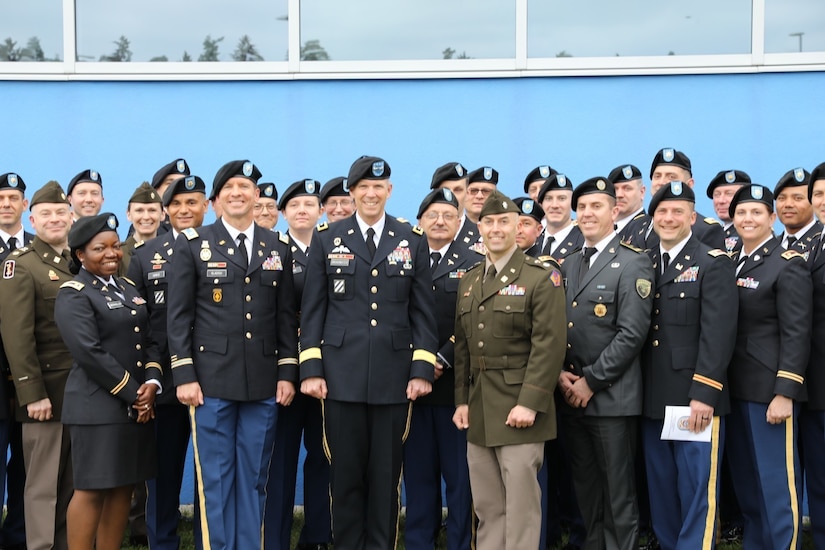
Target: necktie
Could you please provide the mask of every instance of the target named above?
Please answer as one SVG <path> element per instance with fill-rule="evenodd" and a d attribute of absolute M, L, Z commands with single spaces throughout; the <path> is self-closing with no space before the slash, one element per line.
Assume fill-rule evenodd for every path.
<path fill-rule="evenodd" d="M 740 258 L 737 265 L 736 274 L 738 275 L 746 262 L 749 256 L 745 255 L 744 255 L 740 257 Z"/>
<path fill-rule="evenodd" d="M 370 255 L 370 258 L 373 259 L 376 252 L 376 246 L 374 238 L 375 236 L 375 230 L 371 227 L 366 230 L 367 237 L 366 240 L 366 245 Z"/>
<path fill-rule="evenodd" d="M 8 239 L 8 247 L 9 251 L 12 251 L 17 249 L 17 242 L 16 237 L 12 236 Z"/>
<path fill-rule="evenodd" d="M 583 247 L 583 256 L 584 258 L 580 268 L 579 275 L 579 283 L 581 284 L 587 273 L 589 269 L 592 256 L 596 253 L 597 249 L 594 247 Z"/>
<path fill-rule="evenodd" d="M 544 247 L 542 249 L 542 255 L 551 255 L 552 246 L 555 240 L 556 239 L 552 236 L 548 236 L 545 241 Z"/>
<path fill-rule="evenodd" d="M 247 248 L 245 244 L 246 236 L 243 232 L 238 235 L 238 253 L 243 265 L 248 265 L 249 259 Z"/>
<path fill-rule="evenodd" d="M 661 274 L 664 274 L 670 262 L 670 257 L 669 255 L 666 251 L 662 256 Z"/>
<path fill-rule="evenodd" d="M 106 286 L 109 291 L 116 296 L 121 299 L 124 299 L 124 295 L 122 294 L 121 289 L 114 284 L 109 282 Z"/>
<path fill-rule="evenodd" d="M 430 256 L 431 260 L 431 272 L 433 272 L 434 273 L 440 261 L 441 257 L 441 253 L 436 251 L 432 252 L 431 252 Z"/>
<path fill-rule="evenodd" d="M 490 264 L 486 271 L 483 281 L 482 287 L 491 283 L 495 279 L 497 272 L 494 264 Z"/>
<path fill-rule="evenodd" d="M 788 236 L 787 239 L 787 249 L 792 249 L 795 243 L 798 239 L 797 237 L 793 236 Z"/>

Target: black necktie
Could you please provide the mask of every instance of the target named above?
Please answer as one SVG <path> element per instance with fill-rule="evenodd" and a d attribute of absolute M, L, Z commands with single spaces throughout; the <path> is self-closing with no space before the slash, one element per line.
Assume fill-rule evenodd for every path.
<path fill-rule="evenodd" d="M 121 289 L 114 284 L 112 283 L 107 283 L 107 289 L 116 296 L 121 299 L 124 299 L 124 295 L 122 293 Z"/>
<path fill-rule="evenodd" d="M 367 239 L 366 237 L 366 245 L 370 255 L 370 258 L 373 259 L 376 252 L 376 246 L 374 238 L 375 236 L 375 230 L 371 227 L 366 230 Z"/>
<path fill-rule="evenodd" d="M 670 262 L 670 258 L 669 254 L 666 252 L 662 254 L 662 259 L 661 274 L 664 274 Z"/>
<path fill-rule="evenodd" d="M 737 276 L 746 262 L 749 256 L 748 255 L 745 255 L 741 256 L 738 262 L 736 270 L 736 271 Z"/>
<path fill-rule="evenodd" d="M 430 253 L 431 263 L 431 272 L 433 272 L 434 273 L 440 261 L 441 257 L 441 253 L 436 251 Z"/>
<path fill-rule="evenodd" d="M 596 253 L 597 249 L 594 247 L 583 247 L 583 255 L 584 259 L 581 265 L 579 273 L 579 283 L 581 284 L 587 273 L 589 269 L 592 256 Z"/>
<path fill-rule="evenodd" d="M 247 249 L 245 244 L 246 236 L 243 232 L 238 235 L 238 253 L 242 261 L 242 265 L 248 265 L 249 259 Z"/>
<path fill-rule="evenodd" d="M 12 236 L 8 239 L 8 247 L 9 251 L 13 251 L 17 249 L 17 242 L 16 237 Z"/>
<path fill-rule="evenodd" d="M 798 239 L 797 237 L 793 236 L 788 236 L 787 239 L 787 249 L 792 249 L 794 244 Z"/>
<path fill-rule="evenodd" d="M 551 255 L 552 246 L 555 240 L 554 236 L 549 236 L 546 240 L 546 241 L 542 250 L 542 255 Z"/>

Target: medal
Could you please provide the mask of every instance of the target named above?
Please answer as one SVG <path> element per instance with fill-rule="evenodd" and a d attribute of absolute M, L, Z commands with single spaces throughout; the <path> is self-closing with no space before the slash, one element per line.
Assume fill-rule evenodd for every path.
<path fill-rule="evenodd" d="M 605 316 L 607 313 L 607 307 L 603 304 L 596 304 L 594 308 L 594 313 L 597 317 L 601 318 Z"/>

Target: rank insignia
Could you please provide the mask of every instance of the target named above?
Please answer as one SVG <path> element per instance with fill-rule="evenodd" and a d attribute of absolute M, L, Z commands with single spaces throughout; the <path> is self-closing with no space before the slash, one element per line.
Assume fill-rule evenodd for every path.
<path fill-rule="evenodd" d="M 730 184 L 733 184 L 736 180 L 736 175 L 734 171 L 729 171 L 725 173 L 725 181 Z"/>
<path fill-rule="evenodd" d="M 562 283 L 562 278 L 561 274 L 557 269 L 553 269 L 550 274 L 549 279 L 554 287 L 560 287 Z"/>
<path fill-rule="evenodd" d="M 457 174 L 459 177 L 463 177 L 464 173 L 464 168 L 461 164 L 457 163 L 455 167 L 455 170 Z"/>
<path fill-rule="evenodd" d="M 384 173 L 385 169 L 385 165 L 384 161 L 377 161 L 372 164 L 372 172 L 373 176 L 377 177 L 381 177 Z"/>
<path fill-rule="evenodd" d="M 803 182 L 805 178 L 805 170 L 802 168 L 796 168 L 794 171 L 794 177 L 797 182 Z"/>
<path fill-rule="evenodd" d="M 492 179 L 492 168 L 490 167 L 484 167 L 483 172 L 483 176 L 484 180 L 489 181 Z"/>
<path fill-rule="evenodd" d="M 218 288 L 214 288 L 212 292 L 212 296 L 214 304 L 215 303 L 220 303 L 222 300 L 222 289 Z"/>
<path fill-rule="evenodd" d="M 17 175 L 12 173 L 13 174 L 8 174 L 7 179 L 8 186 L 12 188 L 16 188 L 18 185 L 18 177 Z"/>
<path fill-rule="evenodd" d="M 194 177 L 190 176 L 189 176 L 185 178 L 184 182 L 184 186 L 186 190 L 190 191 L 194 189 L 195 187 L 196 182 Z"/>
<path fill-rule="evenodd" d="M 631 179 L 633 175 L 633 171 L 632 167 L 628 165 L 622 168 L 622 172 L 624 176 L 627 180 L 631 180 Z"/>
<path fill-rule="evenodd" d="M 763 187 L 756 185 L 755 185 L 750 188 L 752 198 L 757 200 L 761 200 L 763 196 Z"/>
<path fill-rule="evenodd" d="M 643 299 L 645 299 L 649 297 L 651 291 L 652 285 L 651 281 L 644 279 L 636 279 L 635 286 L 636 290 L 639 296 Z"/>
<path fill-rule="evenodd" d="M 607 307 L 603 304 L 599 303 L 594 306 L 594 312 L 595 316 L 600 318 L 604 317 L 607 313 Z"/>
<path fill-rule="evenodd" d="M 442 195 L 446 201 L 452 201 L 453 196 L 452 192 L 448 189 L 443 187 L 442 191 Z"/>
<path fill-rule="evenodd" d="M 184 173 L 186 170 L 186 164 L 184 160 L 182 159 L 178 159 L 176 163 L 176 168 L 179 173 Z"/>
<path fill-rule="evenodd" d="M 14 277 L 15 267 L 15 260 L 7 260 L 4 265 L 3 274 L 3 279 L 10 279 Z"/>

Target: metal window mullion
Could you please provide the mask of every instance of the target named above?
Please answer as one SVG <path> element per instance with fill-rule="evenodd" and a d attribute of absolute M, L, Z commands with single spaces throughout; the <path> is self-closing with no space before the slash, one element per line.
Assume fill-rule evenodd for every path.
<path fill-rule="evenodd" d="M 528 44 L 527 27 L 528 29 L 528 0 L 516 0 L 515 38 L 516 42 L 515 47 L 515 66 L 516 70 L 521 70 L 527 68 Z"/>
<path fill-rule="evenodd" d="M 300 0 L 288 0 L 288 71 L 292 73 L 296 73 L 300 71 L 301 34 L 300 31 Z"/>
<path fill-rule="evenodd" d="M 766 0 L 752 0 L 752 29 L 751 46 L 752 64 L 755 66 L 765 65 L 765 4 Z"/>
<path fill-rule="evenodd" d="M 63 0 L 62 4 L 63 24 L 63 57 L 64 55 L 63 65 L 65 74 L 74 74 L 76 71 L 76 54 L 77 50 L 76 43 L 76 11 L 75 0 Z"/>

